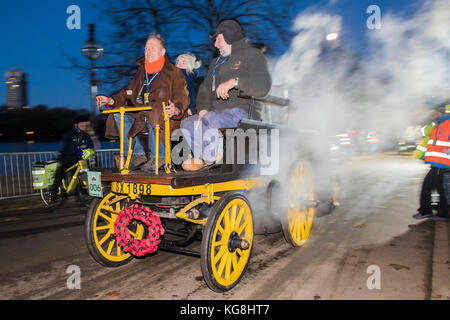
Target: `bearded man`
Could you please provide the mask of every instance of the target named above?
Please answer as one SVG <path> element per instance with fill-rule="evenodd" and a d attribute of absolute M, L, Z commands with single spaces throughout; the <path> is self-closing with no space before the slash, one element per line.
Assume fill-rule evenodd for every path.
<path fill-rule="evenodd" d="M 261 97 L 267 95 L 271 87 L 271 78 L 269 73 L 267 60 L 263 53 L 249 44 L 242 31 L 241 25 L 236 20 L 224 20 L 217 26 L 215 34 L 212 36 L 215 40 L 214 46 L 219 49 L 220 55 L 211 62 L 207 76 L 201 85 L 197 97 L 197 109 L 199 113 L 185 119 L 181 125 L 185 137 L 195 157 L 183 161 L 182 168 L 187 171 L 196 171 L 208 167 L 221 160 L 221 155 L 218 151 L 218 136 L 220 136 L 219 128 L 229 128 L 236 127 L 240 120 L 248 118 L 249 106 L 249 99 L 242 96 Z M 218 133 L 208 139 L 207 135 L 212 132 Z"/>

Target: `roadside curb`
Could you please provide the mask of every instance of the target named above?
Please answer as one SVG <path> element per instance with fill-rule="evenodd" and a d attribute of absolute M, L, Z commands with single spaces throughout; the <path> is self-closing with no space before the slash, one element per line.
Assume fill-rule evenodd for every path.
<path fill-rule="evenodd" d="M 414 153 L 412 152 L 385 152 L 382 154 L 389 156 L 397 156 L 410 157 L 412 158 Z"/>
<path fill-rule="evenodd" d="M 1 213 L 6 213 L 15 211 L 20 210 L 28 209 L 43 208 L 44 204 L 41 199 L 40 195 L 32 195 L 34 196 L 20 198 L 4 199 L 0 200 L 1 206 L 2 204 L 2 209 Z"/>
<path fill-rule="evenodd" d="M 442 221 L 435 221 L 434 245 L 432 261 L 432 279 L 431 300 L 446 300 L 450 299 L 450 264 L 449 229 L 449 223 Z"/>

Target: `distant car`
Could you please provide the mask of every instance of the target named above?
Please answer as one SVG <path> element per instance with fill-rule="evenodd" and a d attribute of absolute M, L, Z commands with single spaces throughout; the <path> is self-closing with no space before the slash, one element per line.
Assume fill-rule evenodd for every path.
<path fill-rule="evenodd" d="M 420 126 L 409 126 L 405 131 L 405 132 L 402 137 L 398 140 L 397 147 L 398 151 L 401 152 L 405 152 L 414 151 L 416 148 L 417 144 L 423 136 L 422 131 Z"/>

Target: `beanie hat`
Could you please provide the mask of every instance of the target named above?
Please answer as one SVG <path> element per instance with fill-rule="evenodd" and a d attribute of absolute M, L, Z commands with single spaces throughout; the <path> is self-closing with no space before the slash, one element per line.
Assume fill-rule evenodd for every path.
<path fill-rule="evenodd" d="M 211 38 L 215 38 L 218 34 L 223 34 L 224 39 L 228 44 L 232 44 L 233 43 L 244 38 L 244 34 L 243 34 L 241 25 L 235 20 L 222 20 L 218 25 L 216 29 L 216 31 L 211 37 Z"/>
<path fill-rule="evenodd" d="M 89 122 L 90 120 L 88 116 L 86 115 L 81 115 L 77 116 L 74 120 L 74 124 L 77 124 L 81 122 Z"/>

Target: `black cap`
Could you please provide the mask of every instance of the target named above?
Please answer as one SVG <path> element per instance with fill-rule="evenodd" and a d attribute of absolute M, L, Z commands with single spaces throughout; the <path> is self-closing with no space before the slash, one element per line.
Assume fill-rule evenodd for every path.
<path fill-rule="evenodd" d="M 218 25 L 215 32 L 211 37 L 211 38 L 215 38 L 218 34 L 223 34 L 224 38 L 224 39 L 228 44 L 232 44 L 233 43 L 244 38 L 244 34 L 243 34 L 241 25 L 235 20 L 222 20 Z"/>
<path fill-rule="evenodd" d="M 81 122 L 89 122 L 90 120 L 90 118 L 86 115 L 81 115 L 77 116 L 74 120 L 74 124 L 77 124 Z"/>

